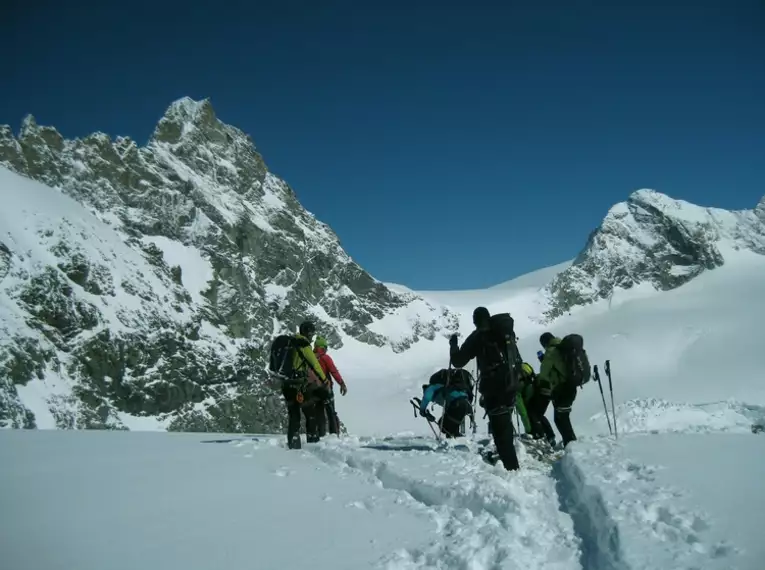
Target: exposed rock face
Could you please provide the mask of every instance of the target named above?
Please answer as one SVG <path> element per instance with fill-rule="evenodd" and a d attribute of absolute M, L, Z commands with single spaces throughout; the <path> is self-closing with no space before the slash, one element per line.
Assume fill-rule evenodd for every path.
<path fill-rule="evenodd" d="M 310 317 L 336 348 L 345 336 L 400 352 L 422 338 L 432 339 L 442 330 L 456 328 L 457 317 L 443 308 L 431 306 L 418 296 L 394 294 L 347 256 L 334 232 L 302 207 L 289 185 L 269 172 L 247 134 L 218 120 L 209 101 L 174 101 L 160 121 L 145 148 L 122 136 L 114 140 L 100 132 L 72 141 L 27 116 L 17 138 L 8 126 L 0 126 L 1 187 L 8 199 L 0 219 L 0 426 L 39 427 L 39 414 L 63 428 L 125 428 L 135 416 L 151 418 L 172 430 L 281 431 L 285 420 L 279 394 L 265 379 L 267 351 L 271 338 Z M 413 314 L 402 334 L 392 339 L 374 331 L 374 322 L 401 311 Z M 35 412 L 24 405 L 24 391 L 42 395 Z"/>
<path fill-rule="evenodd" d="M 640 190 L 633 193 L 626 202 L 615 205 L 609 212 L 598 229 L 590 236 L 587 245 L 570 267 L 555 277 L 547 289 L 552 304 L 546 316 L 554 319 L 574 306 L 586 304 L 610 296 L 615 288 L 630 288 L 645 281 L 660 290 L 669 290 L 684 284 L 706 270 L 724 265 L 725 257 L 722 250 L 726 248 L 750 250 L 765 255 L 765 197 L 755 210 L 735 212 L 712 208 L 705 208 L 674 199 L 652 190 Z"/>

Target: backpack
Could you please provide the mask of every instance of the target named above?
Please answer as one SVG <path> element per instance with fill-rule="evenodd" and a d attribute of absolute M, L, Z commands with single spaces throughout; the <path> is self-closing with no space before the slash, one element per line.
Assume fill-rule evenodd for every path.
<path fill-rule="evenodd" d="M 301 344 L 307 346 L 311 344 L 306 341 L 302 341 L 294 336 L 290 335 L 280 335 L 275 338 L 271 345 L 270 353 L 269 370 L 279 377 L 285 380 L 293 380 L 299 375 L 294 366 L 296 353 Z"/>
<path fill-rule="evenodd" d="M 577 386 L 582 386 L 590 380 L 591 376 L 591 369 L 587 354 L 583 346 L 583 336 L 576 334 L 569 334 L 562 339 L 556 349 L 560 355 L 568 375 L 566 380 L 573 383 Z"/>
<path fill-rule="evenodd" d="M 436 384 L 447 386 L 450 390 L 463 391 L 468 395 L 468 399 L 472 402 L 474 395 L 473 391 L 474 385 L 472 376 L 466 369 L 460 369 L 454 368 L 452 369 L 441 369 L 430 377 L 429 385 Z"/>
<path fill-rule="evenodd" d="M 496 340 L 502 367 L 506 367 L 509 377 L 508 391 L 516 392 L 519 386 L 521 372 L 522 360 L 516 344 L 516 337 L 514 331 L 514 321 L 509 313 L 498 313 L 490 317 L 490 329 Z"/>

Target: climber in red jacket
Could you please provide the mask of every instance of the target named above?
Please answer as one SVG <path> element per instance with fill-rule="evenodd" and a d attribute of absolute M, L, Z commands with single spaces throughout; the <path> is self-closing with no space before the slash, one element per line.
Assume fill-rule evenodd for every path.
<path fill-rule="evenodd" d="M 345 396 L 347 392 L 347 387 L 332 358 L 327 352 L 328 345 L 326 339 L 320 336 L 317 336 L 314 343 L 314 352 L 324 373 L 327 378 L 331 378 L 335 380 L 340 387 L 340 391 L 341 395 Z M 324 409 L 325 413 L 318 413 L 319 432 L 321 436 L 326 435 L 326 424 L 328 419 L 329 427 L 329 433 L 339 435 L 340 431 L 340 422 L 335 409 L 334 402 L 334 395 L 333 390 L 330 396 L 325 402 Z M 329 386 L 334 386 L 331 382 Z"/>

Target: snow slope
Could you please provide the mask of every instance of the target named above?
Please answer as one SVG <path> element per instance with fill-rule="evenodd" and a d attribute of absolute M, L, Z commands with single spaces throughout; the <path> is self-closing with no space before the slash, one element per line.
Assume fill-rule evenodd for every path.
<path fill-rule="evenodd" d="M 740 438 L 735 447 L 700 436 L 702 447 L 684 449 L 682 464 L 677 459 L 685 440 L 661 439 L 643 447 L 653 436 L 631 436 L 629 442 L 595 438 L 574 443 L 571 453 L 553 466 L 539 461 L 519 450 L 522 470 L 512 474 L 488 465 L 471 451 L 433 449 L 433 439 L 333 437 L 298 451 L 287 451 L 281 438 L 271 436 L 85 431 L 12 431 L 0 431 L 0 548 L 5 563 L 15 570 L 98 569 L 192 570 L 209 568 L 282 570 L 303 569 L 308 555 L 315 570 L 374 568 L 389 570 L 493 570 L 519 568 L 538 570 L 758 569 L 765 549 L 755 531 L 765 523 L 765 511 L 756 473 L 762 474 L 765 437 L 725 436 Z M 750 474 L 737 473 L 733 466 L 716 470 L 716 484 L 726 493 L 711 501 L 705 463 L 747 455 Z M 653 465 L 659 453 L 674 467 L 694 470 L 698 484 L 691 494 L 679 488 L 673 470 L 665 472 Z M 629 454 L 644 454 L 646 462 L 632 460 Z"/>
<path fill-rule="evenodd" d="M 559 336 L 572 332 L 583 334 L 592 365 L 598 363 L 607 392 L 607 381 L 603 369 L 604 360 L 611 359 L 616 405 L 635 399 L 664 399 L 681 405 L 734 399 L 744 404 L 765 405 L 765 389 L 758 355 L 762 324 L 765 320 L 765 257 L 746 250 L 723 249 L 726 260 L 725 266 L 703 273 L 682 287 L 668 291 L 657 291 L 648 284 L 614 292 L 610 300 L 602 300 L 573 310 L 548 326 L 539 322 L 539 308 L 545 304 L 544 294 L 533 281 L 526 287 L 438 293 L 435 302 L 447 304 L 461 315 L 460 328 L 462 339 L 473 330 L 471 316 L 474 306 L 486 305 L 491 312 L 508 311 L 515 317 L 521 355 L 537 369 L 538 336 L 547 329 Z M 442 336 L 431 342 L 422 342 L 405 353 L 396 355 L 350 343 L 332 355 L 349 382 L 349 396 L 337 399 L 338 413 L 352 433 L 385 435 L 397 431 L 429 432 L 421 419 L 413 418 L 407 399 L 421 394 L 421 386 L 433 372 L 448 365 L 448 342 Z M 605 418 L 588 421 L 604 409 L 596 383 L 592 383 L 579 392 L 572 418 L 581 433 L 607 433 Z M 422 292 L 426 300 L 434 293 Z"/>

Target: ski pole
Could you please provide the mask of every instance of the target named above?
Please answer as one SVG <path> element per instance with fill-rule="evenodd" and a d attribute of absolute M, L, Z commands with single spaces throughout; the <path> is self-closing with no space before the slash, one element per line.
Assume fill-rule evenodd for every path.
<path fill-rule="evenodd" d="M 614 420 L 614 434 L 616 439 L 618 439 L 617 423 L 614 403 L 614 399 L 612 385 L 612 380 L 610 364 L 610 360 L 605 360 L 605 371 L 609 381 L 609 389 L 611 398 L 612 406 L 612 412 Z"/>
<path fill-rule="evenodd" d="M 604 394 L 601 379 L 599 373 L 598 367 L 596 364 L 593 369 L 594 376 L 599 386 L 605 413 L 608 424 L 610 434 L 613 435 L 613 431 L 611 425 L 610 419 Z"/>

